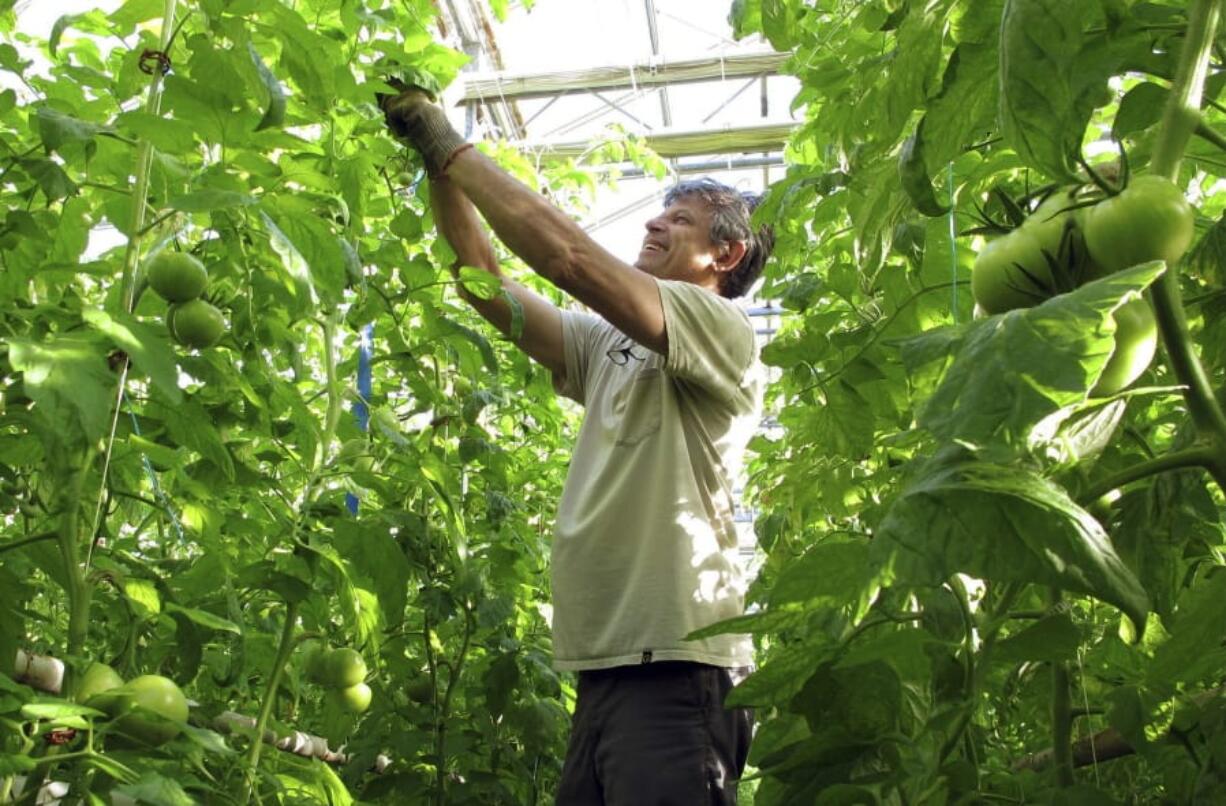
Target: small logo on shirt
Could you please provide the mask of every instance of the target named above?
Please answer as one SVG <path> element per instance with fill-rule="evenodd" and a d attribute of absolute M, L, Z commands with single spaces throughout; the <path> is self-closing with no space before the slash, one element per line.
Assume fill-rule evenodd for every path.
<path fill-rule="evenodd" d="M 636 345 L 630 342 L 625 342 L 626 346 L 618 348 L 612 348 L 605 352 L 608 359 L 618 366 L 624 366 L 628 364 L 632 358 L 635 361 L 642 362 L 646 360 L 646 356 L 637 355 L 634 351 Z"/>
<path fill-rule="evenodd" d="M 648 664 L 652 662 L 653 653 L 650 649 L 642 652 L 641 660 L 641 664 Z"/>

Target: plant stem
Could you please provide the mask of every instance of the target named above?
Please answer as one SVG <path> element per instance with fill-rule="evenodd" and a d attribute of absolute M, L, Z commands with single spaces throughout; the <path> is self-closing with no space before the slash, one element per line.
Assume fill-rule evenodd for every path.
<path fill-rule="evenodd" d="M 83 655 L 88 632 L 91 590 L 80 562 L 79 540 L 80 500 L 84 484 L 85 471 L 82 464 L 70 464 L 67 470 L 68 475 L 58 497 L 61 520 L 58 535 L 58 542 L 67 582 L 67 594 L 69 617 L 66 651 L 66 656 L 72 660 Z M 72 668 L 68 666 L 61 694 L 71 699 L 75 693 L 77 677 Z"/>
<path fill-rule="evenodd" d="M 1062 661 L 1054 661 L 1051 666 L 1051 697 L 1052 745 L 1058 785 L 1063 789 L 1074 785 L 1074 769 L 1071 737 L 1073 720 L 1071 706 L 1070 682 L 1067 664 Z M 1060 603 L 1062 596 L 1060 589 L 1052 588 L 1050 601 L 1054 607 Z"/>
<path fill-rule="evenodd" d="M 295 645 L 294 636 L 297 620 L 298 602 L 287 602 L 285 618 L 275 660 L 264 690 L 260 711 L 253 729 L 254 734 L 248 755 L 247 768 L 248 784 L 243 803 L 248 803 L 255 788 L 259 759 L 264 742 L 263 737 L 276 699 L 276 695 L 286 663 Z"/>
<path fill-rule="evenodd" d="M 147 138 L 141 138 L 138 149 L 129 230 L 134 234 L 129 237 L 125 253 L 121 300 L 124 311 L 131 311 L 135 304 L 136 276 L 148 199 L 148 191 L 153 154 L 153 145 Z M 160 115 L 163 83 L 162 71 L 156 68 L 151 77 L 144 112 L 154 116 Z M 165 0 L 163 14 L 160 47 L 164 51 L 169 47 L 175 32 L 174 24 L 178 0 Z"/>
<path fill-rule="evenodd" d="M 446 723 L 449 716 L 451 699 L 456 685 L 460 678 L 466 658 L 474 625 L 472 610 L 468 602 L 465 602 L 464 608 L 465 618 L 465 629 L 459 654 L 453 667 L 449 669 L 449 675 L 443 701 L 436 712 L 438 719 L 436 734 L 436 748 L 435 752 L 437 763 L 436 774 L 438 803 L 442 806 L 445 802 L 444 792 L 445 778 L 445 767 L 443 763 L 446 739 Z"/>
<path fill-rule="evenodd" d="M 1221 7 L 1220 0 L 1191 0 L 1188 27 L 1174 81 L 1163 116 L 1151 163 L 1151 171 L 1177 182 L 1180 165 L 1188 140 L 1200 123 L 1199 109 Z M 1226 418 L 1213 393 L 1206 373 L 1194 351 L 1180 297 L 1180 274 L 1173 266 L 1168 269 L 1150 290 L 1159 330 L 1175 375 L 1186 388 L 1185 395 L 1189 410 L 1199 430 L 1213 434 L 1219 445 L 1214 476 L 1221 482 L 1226 475 L 1226 433 Z"/>
<path fill-rule="evenodd" d="M 11 550 L 15 550 L 27 545 L 48 540 L 55 539 L 59 536 L 59 532 L 55 531 L 51 531 L 38 534 L 24 538 L 0 544 L 0 555 Z M 0 799 L 0 803 L 4 802 Z"/>
<path fill-rule="evenodd" d="M 1078 502 L 1084 505 L 1091 503 L 1106 493 L 1135 481 L 1165 472 L 1197 467 L 1212 468 L 1218 457 L 1216 449 L 1200 446 L 1170 453 L 1138 463 L 1093 484 L 1078 497 Z"/>

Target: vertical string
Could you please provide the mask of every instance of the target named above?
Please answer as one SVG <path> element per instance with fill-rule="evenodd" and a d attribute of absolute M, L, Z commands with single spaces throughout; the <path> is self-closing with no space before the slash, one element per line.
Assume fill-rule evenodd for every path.
<path fill-rule="evenodd" d="M 365 434 L 369 428 L 369 414 L 368 401 L 372 395 L 372 377 L 371 356 L 373 336 L 373 323 L 369 323 L 362 329 L 359 344 L 357 376 L 356 380 L 357 392 L 357 399 L 353 405 L 352 410 L 359 429 Z M 357 515 L 360 500 L 352 493 L 346 493 L 346 505 L 351 514 Z"/>
<path fill-rule="evenodd" d="M 157 475 L 147 455 L 142 452 L 142 462 L 156 500 L 164 510 L 177 535 L 181 546 L 186 543 L 180 520 L 169 499 L 161 488 Z M 139 422 L 133 410 L 128 407 L 133 426 L 133 431 L 137 436 L 141 436 Z M 122 402 L 127 405 L 126 394 Z"/>
<path fill-rule="evenodd" d="M 947 171 L 949 200 L 948 224 L 950 247 L 951 271 L 951 309 L 954 325 L 958 322 L 957 250 L 956 245 L 956 221 L 954 175 L 953 160 L 948 163 Z"/>

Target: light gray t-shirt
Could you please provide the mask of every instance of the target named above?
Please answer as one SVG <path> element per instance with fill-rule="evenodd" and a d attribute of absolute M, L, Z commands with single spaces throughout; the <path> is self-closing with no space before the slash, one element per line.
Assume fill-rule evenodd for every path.
<path fill-rule="evenodd" d="M 658 280 L 668 339 L 667 357 L 636 344 L 603 319 L 586 313 L 562 312 L 566 376 L 554 380 L 559 392 L 583 404 L 586 409 L 560 503 L 552 545 L 553 635 L 555 666 L 561 670 L 586 670 L 664 660 L 688 660 L 726 667 L 750 666 L 753 650 L 747 635 L 725 635 L 700 641 L 683 641 L 688 632 L 743 613 L 744 578 L 739 564 L 732 484 L 741 469 L 745 445 L 759 424 L 765 378 L 750 320 L 737 305 L 693 284 Z"/>

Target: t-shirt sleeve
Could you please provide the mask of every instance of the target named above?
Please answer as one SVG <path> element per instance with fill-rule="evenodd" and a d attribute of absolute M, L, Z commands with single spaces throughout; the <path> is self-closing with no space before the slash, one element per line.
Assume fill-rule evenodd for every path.
<path fill-rule="evenodd" d="M 665 320 L 668 343 L 665 370 L 669 375 L 705 390 L 715 398 L 734 407 L 743 395 L 743 381 L 756 356 L 756 345 L 753 328 L 746 314 L 733 303 L 707 290 L 686 282 L 660 280 L 658 284 Z"/>
<path fill-rule="evenodd" d="M 553 385 L 556 393 L 572 399 L 581 404 L 585 403 L 591 352 L 591 348 L 597 327 L 600 321 L 598 317 L 580 312 L 562 310 L 562 332 L 565 368 L 564 375 L 553 374 Z"/>

